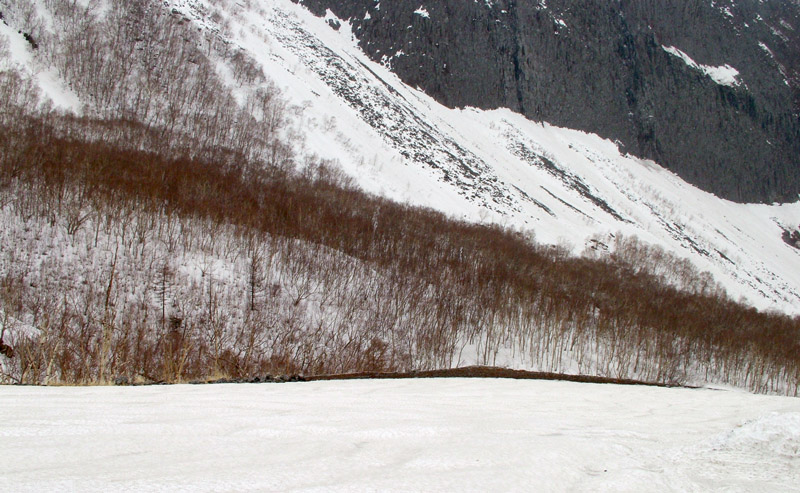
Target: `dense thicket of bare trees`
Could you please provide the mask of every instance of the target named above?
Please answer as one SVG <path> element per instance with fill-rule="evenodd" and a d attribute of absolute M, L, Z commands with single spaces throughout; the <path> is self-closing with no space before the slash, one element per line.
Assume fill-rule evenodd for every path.
<path fill-rule="evenodd" d="M 5 365 L 8 382 L 96 382 L 120 376 L 170 381 L 226 375 L 246 377 L 269 373 L 306 373 L 440 368 L 463 363 L 494 364 L 497 354 L 513 352 L 516 360 L 530 367 L 674 383 L 696 376 L 764 391 L 798 392 L 800 321 L 782 315 L 761 313 L 727 299 L 706 276 L 661 251 L 632 240 L 620 241 L 614 253 L 600 258 L 572 257 L 560 250 L 536 245 L 527 237 L 498 227 L 457 222 L 433 211 L 408 207 L 364 194 L 324 163 L 308 163 L 273 172 L 263 163 L 238 165 L 126 148 L 110 139 L 82 140 L 78 133 L 145 132 L 129 122 L 123 130 L 107 121 L 33 117 L 3 128 L 0 204 L 5 227 L 0 252 L 3 327 L 17 354 Z"/>
<path fill-rule="evenodd" d="M 277 165 L 288 156 L 280 135 L 285 126 L 285 103 L 276 87 L 265 76 L 259 65 L 245 51 L 231 45 L 217 30 L 199 31 L 180 14 L 153 0 L 133 0 L 103 4 L 97 1 L 47 0 L 38 4 L 30 0 L 9 0 L 6 16 L 36 42 L 36 63 L 42 67 L 52 67 L 83 104 L 81 113 L 86 117 L 117 122 L 137 122 L 138 128 L 148 130 L 126 145 L 138 144 L 139 148 L 195 156 L 213 156 L 218 162 L 232 156 L 216 154 L 233 149 L 247 161 L 264 161 Z M 98 137 L 84 134 L 87 139 Z"/>
<path fill-rule="evenodd" d="M 29 14 L 42 52 L 88 104 L 82 117 L 57 113 L 40 101 L 35 84 L 14 70 L 0 73 L 0 150 L 0 331 L 14 358 L 1 355 L 2 381 L 28 383 L 85 383 L 127 380 L 180 381 L 220 376 L 249 377 L 271 373 L 318 373 L 443 368 L 465 363 L 494 364 L 505 355 L 530 368 L 677 383 L 693 378 L 797 395 L 800 378 L 800 319 L 759 312 L 729 300 L 710 278 L 679 259 L 631 238 L 619 240 L 611 255 L 572 257 L 560 249 L 536 245 L 530 237 L 498 227 L 460 222 L 430 210 L 414 208 L 364 194 L 330 164 L 297 156 L 288 132 L 285 103 L 253 63 L 215 37 L 201 38 L 180 19 L 149 1 L 116 2 L 102 15 L 75 2 L 47 0 L 58 30 Z M 211 50 L 232 69 L 245 95 L 237 99 L 212 68 Z"/>

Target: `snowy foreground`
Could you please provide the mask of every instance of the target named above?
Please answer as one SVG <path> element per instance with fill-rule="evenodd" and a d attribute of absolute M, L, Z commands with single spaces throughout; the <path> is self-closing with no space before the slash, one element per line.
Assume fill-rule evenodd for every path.
<path fill-rule="evenodd" d="M 800 399 L 751 395 L 734 391 L 670 389 L 541 381 L 437 379 L 429 380 L 323 382 L 287 384 L 70 388 L 0 387 L 0 483 L 6 491 L 570 491 L 800 491 Z"/>

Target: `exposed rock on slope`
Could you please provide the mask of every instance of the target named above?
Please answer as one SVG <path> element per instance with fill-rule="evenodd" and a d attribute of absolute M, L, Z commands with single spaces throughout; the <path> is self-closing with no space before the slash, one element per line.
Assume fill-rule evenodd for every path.
<path fill-rule="evenodd" d="M 800 9 L 796 2 L 645 0 L 634 2 L 598 0 L 483 1 L 439 0 L 432 2 L 381 2 L 373 0 L 301 0 L 314 13 L 322 15 L 328 10 L 351 22 L 362 47 L 370 57 L 388 64 L 408 85 L 418 86 L 447 106 L 508 107 L 533 119 L 592 132 L 617 141 L 626 152 L 660 162 L 691 183 L 725 198 L 740 201 L 795 200 L 800 189 L 800 56 Z"/>

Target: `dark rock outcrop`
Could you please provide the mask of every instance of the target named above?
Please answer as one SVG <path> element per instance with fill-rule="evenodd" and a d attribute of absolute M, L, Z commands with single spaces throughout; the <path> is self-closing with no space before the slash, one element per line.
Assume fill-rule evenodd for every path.
<path fill-rule="evenodd" d="M 447 106 L 508 107 L 533 119 L 596 133 L 617 141 L 625 152 L 659 162 L 697 186 L 734 201 L 794 201 L 800 191 L 800 4 L 795 0 L 762 3 L 757 0 L 640 0 L 634 1 L 612 0 L 421 0 L 417 2 L 364 0 L 299 0 L 314 13 L 322 16 L 328 8 L 341 19 L 349 19 L 362 48 L 372 59 L 386 63 L 409 85 L 417 86 Z M 664 48 L 679 48 L 699 65 L 717 67 L 728 65 L 740 72 L 735 85 L 724 85 Z"/>

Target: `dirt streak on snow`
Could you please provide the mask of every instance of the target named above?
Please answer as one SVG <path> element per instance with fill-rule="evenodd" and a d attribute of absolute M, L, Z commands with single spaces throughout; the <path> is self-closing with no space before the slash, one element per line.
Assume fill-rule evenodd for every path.
<path fill-rule="evenodd" d="M 320 382 L 289 384 L 72 388 L 0 387 L 0 480 L 7 491 L 350 491 L 797 491 L 800 483 L 800 399 L 760 396 L 737 392 L 491 379 L 425 380 Z"/>

